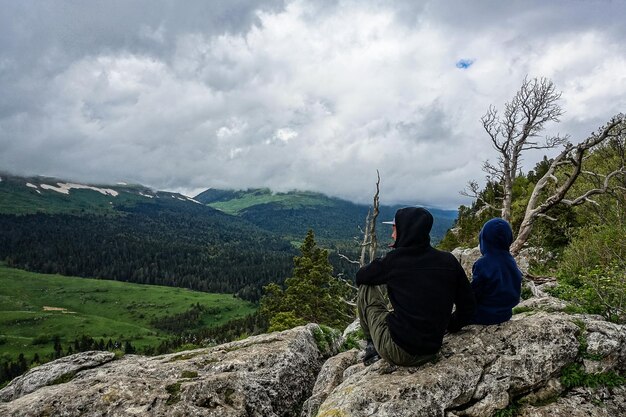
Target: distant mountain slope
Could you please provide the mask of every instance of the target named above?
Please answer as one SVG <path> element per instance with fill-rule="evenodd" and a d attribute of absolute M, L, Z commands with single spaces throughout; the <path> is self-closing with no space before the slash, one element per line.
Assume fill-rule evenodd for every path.
<path fill-rule="evenodd" d="M 277 208 L 294 209 L 312 207 L 333 207 L 342 206 L 346 204 L 355 205 L 346 201 L 330 197 L 320 193 L 301 191 L 294 191 L 286 193 L 274 193 L 268 188 L 250 189 L 243 191 L 208 189 L 194 198 L 194 200 L 207 204 L 222 211 L 232 214 L 238 214 L 249 208 L 265 204 L 277 204 Z"/>
<path fill-rule="evenodd" d="M 184 287 L 205 291 L 240 294 L 244 298 L 255 300 L 260 296 L 261 286 L 271 281 L 280 281 L 289 275 L 295 250 L 287 241 L 236 216 L 232 216 L 175 193 L 155 192 L 140 186 L 94 186 L 44 178 L 23 178 L 4 174 L 0 183 L 0 260 L 11 266 L 40 272 Z"/>
<path fill-rule="evenodd" d="M 295 191 L 284 193 L 273 193 L 268 189 L 250 189 L 243 191 L 209 189 L 197 195 L 194 199 L 224 212 L 238 215 L 261 228 L 277 233 L 291 240 L 300 240 L 311 227 L 322 242 L 344 245 L 360 234 L 359 227 L 363 226 L 368 210 L 368 206 L 354 203 L 324 195 L 320 193 Z M 456 210 L 445 210 L 429 208 L 435 219 L 432 234 L 434 243 L 438 242 L 453 224 L 457 214 Z M 396 210 L 402 206 L 380 206 L 379 221 L 392 220 Z M 385 242 L 389 231 L 380 226 L 379 234 Z"/>
<path fill-rule="evenodd" d="M 143 203 L 173 206 L 178 205 L 198 204 L 190 198 L 180 194 L 152 190 L 141 185 L 118 184 L 114 185 L 90 185 L 46 177 L 21 177 L 0 173 L 0 214 L 23 214 L 44 213 L 55 214 L 59 213 L 70 214 L 96 214 L 117 215 L 121 214 L 119 208 L 133 206 Z"/>
<path fill-rule="evenodd" d="M 297 252 L 292 243 L 300 241 L 311 227 L 322 246 L 352 255 L 358 250 L 353 237 L 358 237 L 369 207 L 313 192 L 272 193 L 268 188 L 241 191 L 223 190 L 208 190 L 192 199 L 181 194 L 157 191 L 138 185 L 99 185 L 79 184 L 59 179 L 39 177 L 22 177 L 0 174 L 0 260 L 11 266 L 31 271 L 183 287 L 211 292 L 236 293 L 249 300 L 258 300 L 262 286 L 269 282 L 280 282 L 291 274 L 292 258 Z M 435 244 L 453 223 L 457 212 L 431 209 L 435 219 L 432 236 Z M 332 253 L 331 258 L 336 272 L 352 276 L 355 268 Z M 379 221 L 392 219 L 398 206 L 382 206 Z M 390 227 L 381 225 L 378 229 L 382 250 L 389 241 Z"/>

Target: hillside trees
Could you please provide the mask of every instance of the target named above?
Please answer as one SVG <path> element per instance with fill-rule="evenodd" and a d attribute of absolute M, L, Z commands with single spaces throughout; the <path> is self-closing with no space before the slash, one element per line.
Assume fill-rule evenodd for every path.
<path fill-rule="evenodd" d="M 561 152 L 551 162 L 546 172 L 537 182 L 529 198 L 516 240 L 512 244 L 511 253 L 518 253 L 528 239 L 536 220 L 540 217 L 545 217 L 553 221 L 555 219 L 547 214 L 551 209 L 559 204 L 574 207 L 586 203 L 599 204 L 591 197 L 619 190 L 626 190 L 623 186 L 623 179 L 626 174 L 626 167 L 621 160 L 620 166 L 605 174 L 598 171 L 583 170 L 584 162 L 593 148 L 609 139 L 618 140 L 626 135 L 626 117 L 622 114 L 613 118 L 602 128 L 585 140 L 575 145 L 568 143 Z M 588 177 L 590 182 L 595 184 L 586 189 L 580 190 L 576 193 L 570 193 L 574 184 L 581 175 Z"/>
<path fill-rule="evenodd" d="M 289 242 L 238 220 L 195 204 L 186 213 L 146 204 L 138 204 L 134 207 L 124 208 L 124 214 L 113 219 L 94 215 L 81 216 L 58 214 L 0 215 L 0 259 L 10 266 L 45 273 L 57 273 L 65 275 L 102 278 L 139 283 L 183 287 L 206 292 L 235 293 L 248 300 L 256 301 L 260 299 L 262 286 L 269 282 L 277 281 L 289 273 L 291 260 L 295 252 Z"/>
<path fill-rule="evenodd" d="M 514 224 L 519 222 L 516 238 L 511 247 L 511 253 L 517 254 L 528 240 L 535 224 L 541 218 L 556 220 L 551 214 L 558 205 L 573 207 L 589 202 L 594 203 L 593 196 L 607 193 L 620 186 L 620 182 L 626 174 L 626 169 L 623 162 L 609 172 L 602 173 L 598 171 L 583 169 L 584 162 L 592 151 L 601 144 L 611 140 L 620 140 L 626 132 L 626 117 L 622 114 L 615 116 L 604 126 L 584 140 L 575 145 L 569 142 L 567 137 L 547 137 L 542 140 L 537 139 L 547 123 L 558 120 L 563 111 L 558 103 L 560 96 L 550 79 L 525 79 L 521 87 L 511 101 L 505 104 L 503 115 L 499 116 L 498 111 L 492 106 L 482 118 L 482 124 L 498 154 L 497 165 L 486 161 L 483 168 L 487 172 L 488 188 L 493 186 L 493 193 L 480 192 L 477 182 L 470 182 L 464 194 L 477 198 L 485 209 L 498 209 L 502 218 Z M 545 170 L 530 189 L 527 185 L 522 192 L 527 198 L 522 207 L 515 199 L 515 187 L 520 185 L 520 164 L 524 152 L 533 149 L 549 149 L 564 145 L 559 154 L 541 167 Z M 572 188 L 580 176 L 589 177 L 595 184 L 585 189 Z M 518 218 L 512 218 L 516 205 L 524 210 Z"/>
<path fill-rule="evenodd" d="M 618 322 L 626 322 L 626 238 L 626 177 L 614 178 L 615 185 L 610 192 L 597 195 L 594 199 L 594 204 L 588 204 L 575 207 L 579 226 L 572 233 L 573 237 L 571 242 L 565 249 L 557 270 L 559 285 L 556 291 L 558 295 L 571 301 L 585 311 L 601 315 L 610 320 Z M 626 136 L 611 140 L 599 146 L 584 162 L 583 171 L 594 171 L 597 175 L 581 177 L 573 187 L 581 190 L 602 186 L 605 180 L 603 176 L 612 172 L 626 160 Z"/>
<path fill-rule="evenodd" d="M 260 312 L 269 320 L 269 331 L 282 330 L 312 322 L 342 329 L 354 319 L 353 307 L 345 301 L 350 298 L 351 289 L 348 284 L 332 275 L 332 267 L 328 260 L 328 251 L 317 246 L 313 231 L 309 230 L 300 249 L 302 255 L 294 257 L 294 265 L 292 276 L 286 279 L 284 288 L 275 283 L 270 283 L 264 288 L 265 294 L 261 300 Z"/>

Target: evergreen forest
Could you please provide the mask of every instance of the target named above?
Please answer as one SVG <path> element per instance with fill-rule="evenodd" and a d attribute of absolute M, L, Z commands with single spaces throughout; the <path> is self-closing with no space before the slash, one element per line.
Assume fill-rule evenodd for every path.
<path fill-rule="evenodd" d="M 52 214 L 0 215 L 0 258 L 10 266 L 38 272 L 87 277 L 93 277 L 145 284 L 152 284 L 186 288 L 208 292 L 232 293 L 249 300 L 259 300 L 261 285 L 283 279 L 288 273 L 295 249 L 287 242 L 236 218 L 196 204 L 187 204 L 184 211 L 179 207 L 175 209 L 154 204 L 140 203 L 133 206 L 120 208 L 122 215 L 117 216 Z"/>

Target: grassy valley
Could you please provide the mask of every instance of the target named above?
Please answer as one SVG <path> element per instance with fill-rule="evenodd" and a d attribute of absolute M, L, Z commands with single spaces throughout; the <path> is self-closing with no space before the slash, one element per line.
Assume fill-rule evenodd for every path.
<path fill-rule="evenodd" d="M 54 336 L 59 336 L 65 351 L 68 343 L 84 335 L 103 340 L 129 341 L 138 349 L 156 346 L 176 333 L 222 325 L 232 320 L 251 315 L 257 309 L 253 304 L 226 294 L 214 294 L 167 287 L 34 273 L 0 265 L 0 348 L 3 360 L 15 360 L 21 352 L 30 360 L 36 352 L 42 358 L 54 352 L 53 343 Z M 160 324 L 182 316 L 192 309 L 201 313 L 191 319 L 181 320 L 179 332 L 164 330 Z"/>

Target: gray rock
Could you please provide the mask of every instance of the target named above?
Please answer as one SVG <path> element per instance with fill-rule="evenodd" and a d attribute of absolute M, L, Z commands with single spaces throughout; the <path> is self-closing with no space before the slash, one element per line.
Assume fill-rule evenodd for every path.
<path fill-rule="evenodd" d="M 524 275 L 527 275 L 532 262 L 544 263 L 552 258 L 553 254 L 540 248 L 530 248 L 523 248 L 515 258 L 517 265 Z M 468 277 L 471 279 L 472 275 L 472 267 L 474 263 L 481 256 L 480 247 L 475 247 L 473 248 L 456 248 L 451 252 L 461 264 Z"/>
<path fill-rule="evenodd" d="M 577 315 L 579 323 L 583 323 L 584 335 L 587 345 L 586 353 L 596 359 L 594 360 L 587 358 L 584 362 L 586 372 L 591 373 L 605 372 L 614 369 L 622 372 L 626 371 L 626 326 L 616 324 L 604 321 L 600 316 L 595 316 Z"/>
<path fill-rule="evenodd" d="M 609 389 L 605 388 L 598 389 L 580 388 L 576 388 L 562 398 L 558 398 L 553 402 L 549 404 L 541 406 L 534 406 L 530 405 L 522 407 L 516 416 L 521 417 L 617 417 L 626 416 L 626 388 L 623 387 Z"/>
<path fill-rule="evenodd" d="M 535 314 L 516 316 L 509 322 L 493 326 L 467 326 L 460 334 L 447 335 L 438 361 L 418 368 L 407 368 L 392 366 L 382 360 L 367 368 L 357 368 L 337 386 L 319 408 L 318 416 L 341 416 L 345 417 L 368 416 L 426 416 L 448 417 L 457 416 L 490 417 L 498 410 L 505 408 L 515 399 L 534 393 L 539 400 L 558 394 L 562 389 L 557 379 L 562 369 L 577 359 L 582 322 L 588 340 L 600 340 L 600 334 L 607 336 L 607 341 L 598 344 L 608 356 L 622 357 L 620 353 L 626 349 L 624 338 L 626 327 L 599 321 L 593 317 L 539 312 Z M 623 366 L 623 360 L 618 359 L 611 366 Z"/>
<path fill-rule="evenodd" d="M 322 333 L 318 325 L 312 324 L 283 332 L 267 334 L 218 346 L 153 357 L 127 355 L 118 360 L 77 372 L 72 380 L 61 384 L 41 387 L 30 393 L 0 405 L 0 416 L 219 416 L 227 417 L 244 416 L 293 416 L 299 414 L 299 407 L 310 394 L 324 358 L 317 345 L 316 336 Z"/>
<path fill-rule="evenodd" d="M 358 360 L 359 351 L 356 349 L 352 349 L 328 359 L 324 364 L 318 376 L 313 389 L 312 395 L 304 404 L 302 408 L 302 417 L 312 417 L 316 415 L 320 404 L 325 400 L 332 390 L 342 382 L 344 378 L 344 371 L 349 367 L 355 364 Z"/>
<path fill-rule="evenodd" d="M 558 397 L 566 390 L 561 383 L 559 378 L 553 378 L 546 383 L 543 387 L 521 398 L 520 403 L 533 404 L 547 403 Z"/>
<path fill-rule="evenodd" d="M 566 416 L 626 416 L 625 387 L 596 389 L 578 388 L 565 392 L 558 379 L 565 366 L 582 361 L 587 372 L 626 371 L 626 326 L 605 322 L 601 317 L 534 311 L 514 316 L 509 322 L 493 326 L 468 325 L 462 332 L 446 336 L 438 361 L 415 368 L 398 367 L 381 360 L 366 368 L 360 363 L 357 349 L 323 360 L 336 353 L 340 333 L 324 333 L 319 326 L 312 324 L 287 331 L 262 335 L 223 345 L 155 357 L 128 355 L 114 361 L 108 352 L 90 352 L 78 354 L 35 368 L 0 391 L 6 402 L 0 403 L 0 416 L 187 416 L 262 417 L 312 416 L 329 417 L 384 416 L 489 417 L 517 400 L 526 404 L 519 409 L 521 417 Z"/>
<path fill-rule="evenodd" d="M 342 381 L 357 373 L 362 371 L 365 369 L 365 365 L 362 362 L 362 354 L 359 354 L 357 363 L 345 369 L 344 373 L 343 371 L 343 376 Z"/>
<path fill-rule="evenodd" d="M 470 281 L 472 277 L 472 269 L 473 265 L 478 258 L 480 258 L 481 254 L 479 247 L 472 248 L 456 248 L 451 252 L 457 259 L 463 268 Z"/>
<path fill-rule="evenodd" d="M 344 329 L 342 336 L 344 339 L 350 335 L 351 334 L 355 333 L 361 329 L 360 322 L 358 318 L 357 318 L 349 325 Z"/>
<path fill-rule="evenodd" d="M 549 312 L 556 312 L 563 311 L 568 305 L 568 303 L 564 301 L 546 294 L 542 296 L 538 297 L 532 297 L 528 299 L 522 301 L 515 307 L 518 309 L 522 309 L 539 310 Z"/>
<path fill-rule="evenodd" d="M 45 364 L 32 369 L 14 380 L 0 391 L 0 402 L 7 402 L 33 392 L 42 387 L 54 384 L 64 377 L 69 379 L 74 374 L 82 370 L 93 368 L 113 360 L 116 355 L 111 352 L 89 351 L 68 356 Z"/>

